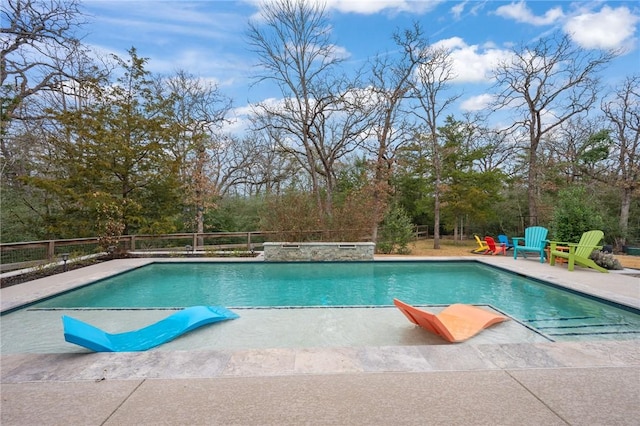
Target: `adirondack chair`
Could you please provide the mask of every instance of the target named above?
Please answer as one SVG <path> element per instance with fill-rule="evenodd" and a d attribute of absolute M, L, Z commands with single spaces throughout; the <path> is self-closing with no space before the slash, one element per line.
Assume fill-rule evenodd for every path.
<path fill-rule="evenodd" d="M 504 244 L 506 250 L 512 249 L 513 248 L 513 244 L 511 243 L 506 235 L 502 234 L 498 235 L 498 240 L 500 244 Z"/>
<path fill-rule="evenodd" d="M 526 252 L 537 252 L 540 258 L 540 263 L 544 263 L 545 257 L 545 247 L 547 243 L 548 230 L 546 228 L 538 226 L 525 228 L 525 237 L 516 237 L 512 238 L 514 247 L 514 259 L 517 259 L 518 252 L 522 252 L 523 257 L 526 257 Z M 523 245 L 519 245 L 520 241 L 523 241 Z"/>
<path fill-rule="evenodd" d="M 473 250 L 472 249 L 472 253 L 485 253 L 489 248 L 485 241 L 481 240 L 478 236 L 474 234 L 475 239 L 478 244 L 479 247 Z"/>
<path fill-rule="evenodd" d="M 608 270 L 598 265 L 589 257 L 594 250 L 603 248 L 597 245 L 603 239 L 604 233 L 599 230 L 592 230 L 584 233 L 581 237 L 579 243 L 573 243 L 554 241 L 550 241 L 550 266 L 555 265 L 556 258 L 563 258 L 568 260 L 568 270 L 573 272 L 575 264 L 607 273 Z M 559 250 L 558 246 L 568 247 L 568 252 Z"/>
<path fill-rule="evenodd" d="M 500 243 L 496 243 L 494 239 L 489 236 L 485 236 L 485 240 L 489 248 L 488 249 L 484 254 L 491 254 L 496 255 L 501 253 L 506 256 L 506 247 L 504 244 Z"/>

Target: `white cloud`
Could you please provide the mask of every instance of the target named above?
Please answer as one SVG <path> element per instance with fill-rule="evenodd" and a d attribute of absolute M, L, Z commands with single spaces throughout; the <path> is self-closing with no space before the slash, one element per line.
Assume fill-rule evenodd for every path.
<path fill-rule="evenodd" d="M 440 40 L 433 45 L 436 47 L 440 47 L 445 48 L 450 50 L 467 47 L 467 45 L 462 38 L 458 37 L 452 37 L 452 38 Z"/>
<path fill-rule="evenodd" d="M 498 64 L 498 63 L 507 59 L 511 56 L 511 52 L 507 50 L 503 50 L 489 45 L 485 47 L 481 47 L 477 45 L 467 45 L 464 40 L 458 37 L 442 40 L 434 44 L 435 47 L 443 47 L 450 50 L 453 63 L 453 72 L 456 76 L 455 82 L 485 82 L 491 80 L 491 72 Z"/>
<path fill-rule="evenodd" d="M 480 1 L 475 1 L 465 0 L 451 7 L 450 11 L 454 18 L 454 19 L 458 20 L 470 15 L 477 15 L 480 10 L 483 9 L 488 0 Z M 465 10 L 470 3 L 471 6 L 465 14 Z"/>
<path fill-rule="evenodd" d="M 222 129 L 224 133 L 235 135 L 243 135 L 251 126 L 252 105 L 246 105 L 241 107 L 232 108 L 227 117 L 228 120 L 223 124 Z"/>
<path fill-rule="evenodd" d="M 417 13 L 422 14 L 434 9 L 442 0 L 421 1 L 407 0 L 326 0 L 327 9 L 334 9 L 344 13 L 372 14 L 384 11 Z"/>
<path fill-rule="evenodd" d="M 536 16 L 526 5 L 525 1 L 523 0 L 517 3 L 513 2 L 507 5 L 501 6 L 497 8 L 495 13 L 499 16 L 519 22 L 525 23 L 537 26 L 550 25 L 561 19 L 564 15 L 561 7 L 555 7 L 549 10 L 542 16 Z"/>
<path fill-rule="evenodd" d="M 352 56 L 351 55 L 351 54 L 345 47 L 337 45 L 333 45 L 332 47 L 333 53 L 334 58 L 347 59 Z"/>
<path fill-rule="evenodd" d="M 326 5 L 326 10 L 336 10 L 342 13 L 353 13 L 369 15 L 385 11 L 392 12 L 404 12 L 421 14 L 431 11 L 440 3 L 445 0 L 416 1 L 414 0 L 306 0 L 309 1 L 314 1 L 319 4 Z M 270 0 L 245 0 L 249 3 L 253 4 L 258 7 L 262 4 Z"/>
<path fill-rule="evenodd" d="M 126 6 L 126 13 L 122 12 L 123 4 L 116 1 L 88 3 L 94 24 L 105 25 L 110 27 L 127 28 L 122 34 L 114 34 L 124 39 L 139 42 L 143 40 L 155 40 L 157 44 L 162 44 L 165 40 L 181 36 L 202 38 L 214 41 L 228 40 L 231 34 L 240 31 L 246 25 L 246 18 L 241 14 L 217 13 L 208 11 L 198 3 L 188 2 L 128 2 Z"/>
<path fill-rule="evenodd" d="M 640 21 L 640 17 L 635 15 L 626 7 L 619 7 L 614 9 L 605 5 L 599 12 L 593 13 L 583 13 L 572 17 L 568 19 L 564 26 L 564 31 L 569 34 L 573 41 L 585 48 L 614 49 L 623 47 L 627 43 L 632 42 L 636 31 L 636 24 Z"/>
<path fill-rule="evenodd" d="M 494 98 L 491 94 L 483 94 L 482 95 L 474 96 L 465 100 L 461 104 L 460 109 L 464 111 L 480 111 L 487 108 L 490 105 Z"/>
<path fill-rule="evenodd" d="M 386 10 L 409 11 L 419 12 L 425 9 L 425 6 L 428 6 L 429 2 L 411 2 L 403 0 L 377 0 L 373 1 L 369 0 L 328 0 L 326 3 L 328 9 L 334 9 L 344 13 L 374 14 Z"/>
<path fill-rule="evenodd" d="M 450 10 L 455 19 L 460 19 L 461 16 L 467 3 L 467 1 L 466 0 L 453 6 Z"/>

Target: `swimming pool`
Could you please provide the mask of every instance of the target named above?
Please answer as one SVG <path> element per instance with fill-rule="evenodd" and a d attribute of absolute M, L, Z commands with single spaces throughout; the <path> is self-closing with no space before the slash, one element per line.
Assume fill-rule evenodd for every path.
<path fill-rule="evenodd" d="M 492 306 L 555 340 L 610 339 L 636 338 L 640 336 L 640 315 L 636 312 L 553 287 L 531 279 L 473 262 L 416 262 L 287 263 L 156 263 L 104 280 L 33 305 L 30 309 L 107 308 L 176 308 L 204 304 L 246 308 L 251 307 L 343 307 L 390 306 L 394 297 L 415 305 L 447 305 L 453 303 L 483 304 Z"/>

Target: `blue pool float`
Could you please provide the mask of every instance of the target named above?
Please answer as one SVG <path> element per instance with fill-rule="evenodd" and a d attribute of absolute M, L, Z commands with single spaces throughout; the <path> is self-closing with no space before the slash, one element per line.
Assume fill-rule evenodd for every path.
<path fill-rule="evenodd" d="M 238 318 L 237 314 L 223 307 L 215 306 L 194 306 L 176 312 L 166 318 L 148 326 L 137 330 L 115 334 L 111 334 L 89 324 L 66 315 L 62 316 L 64 331 L 64 337 L 66 341 L 89 349 L 98 352 L 123 352 L 144 351 L 172 340 L 181 335 L 207 324 Z"/>

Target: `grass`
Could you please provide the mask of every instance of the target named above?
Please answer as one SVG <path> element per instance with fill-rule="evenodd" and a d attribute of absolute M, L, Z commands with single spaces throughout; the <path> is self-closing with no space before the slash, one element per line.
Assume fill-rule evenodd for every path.
<path fill-rule="evenodd" d="M 425 240 L 418 240 L 408 245 L 411 251 L 410 255 L 429 256 L 467 256 L 472 255 L 471 251 L 478 247 L 477 243 L 474 241 L 455 241 L 447 239 L 440 240 L 440 249 L 433 249 L 434 239 L 427 239 Z"/>
<path fill-rule="evenodd" d="M 410 255 L 419 256 L 467 256 L 472 255 L 471 250 L 477 248 L 477 243 L 474 241 L 456 241 L 445 239 L 441 241 L 441 248 L 437 250 L 433 248 L 433 239 L 428 239 L 424 240 L 419 240 L 409 244 L 409 248 L 411 251 Z M 622 254 L 616 254 L 615 257 L 619 260 L 623 267 L 627 268 L 640 269 L 640 256 L 633 256 Z"/>

